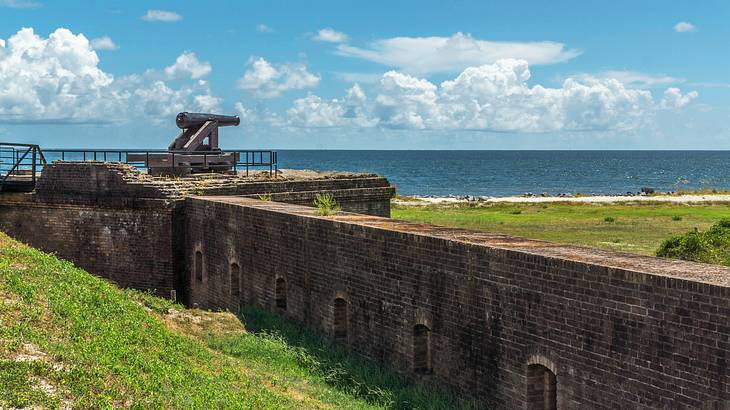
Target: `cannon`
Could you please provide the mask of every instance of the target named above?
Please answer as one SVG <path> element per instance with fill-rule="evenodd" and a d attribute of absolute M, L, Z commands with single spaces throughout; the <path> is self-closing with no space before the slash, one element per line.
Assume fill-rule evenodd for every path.
<path fill-rule="evenodd" d="M 176 124 L 178 128 L 183 129 L 200 126 L 209 121 L 216 122 L 218 126 L 238 126 L 240 123 L 240 118 L 237 116 L 231 116 L 214 114 L 200 113 L 195 113 L 181 112 L 176 117 Z"/>
<path fill-rule="evenodd" d="M 218 128 L 224 126 L 238 126 L 241 119 L 237 116 L 231 116 L 203 113 L 195 113 L 181 112 L 176 117 L 176 125 L 184 131 L 172 142 L 168 148 L 169 151 L 175 151 L 179 150 L 188 151 L 210 151 L 219 150 L 218 145 Z"/>
<path fill-rule="evenodd" d="M 168 154 L 127 154 L 128 161 L 145 161 L 151 174 L 156 175 L 168 174 L 179 175 L 201 172 L 225 172 L 230 171 L 238 160 L 238 152 L 222 152 L 218 145 L 218 127 L 236 126 L 240 125 L 240 117 L 205 113 L 197 113 L 181 112 L 176 117 L 176 124 L 182 131 L 168 147 Z"/>

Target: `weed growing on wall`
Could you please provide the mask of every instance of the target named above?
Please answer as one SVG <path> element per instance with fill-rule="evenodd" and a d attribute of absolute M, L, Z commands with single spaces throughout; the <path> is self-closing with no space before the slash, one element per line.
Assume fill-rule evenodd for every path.
<path fill-rule="evenodd" d="M 317 194 L 314 200 L 314 204 L 317 209 L 318 215 L 324 216 L 337 214 L 341 209 L 337 203 L 333 194 L 329 193 L 323 194 Z"/>

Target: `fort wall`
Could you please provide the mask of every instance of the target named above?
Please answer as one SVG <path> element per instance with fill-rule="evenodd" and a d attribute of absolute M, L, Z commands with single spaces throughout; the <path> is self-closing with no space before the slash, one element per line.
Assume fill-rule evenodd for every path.
<path fill-rule="evenodd" d="M 109 162 L 65 162 L 59 161 L 45 166 L 35 191 L 29 194 L 7 193 L 0 194 L 0 230 L 30 245 L 72 261 L 88 271 L 111 280 L 121 286 L 154 291 L 161 296 L 170 297 L 172 289 L 177 291 L 176 297 L 184 303 L 187 299 L 185 254 L 184 207 L 186 197 L 198 194 L 218 195 L 223 193 L 257 198 L 261 194 L 269 195 L 273 201 L 311 204 L 317 192 L 328 192 L 333 194 L 343 209 L 377 215 L 390 216 L 390 199 L 394 192 L 387 179 L 369 174 L 344 175 L 322 178 L 276 180 L 222 176 L 200 179 L 193 178 L 179 179 L 152 178 L 125 164 Z"/>
<path fill-rule="evenodd" d="M 486 402 L 495 408 L 623 409 L 628 408 L 723 408 L 730 399 L 727 359 L 730 330 L 730 270 L 722 267 L 609 252 L 497 235 L 406 223 L 376 217 L 350 214 L 319 218 L 311 208 L 232 197 L 187 198 L 186 206 L 186 244 L 191 301 L 205 307 L 236 309 L 240 303 L 253 304 L 283 315 L 344 344 L 354 352 L 389 365 L 426 383 L 445 385 Z"/>

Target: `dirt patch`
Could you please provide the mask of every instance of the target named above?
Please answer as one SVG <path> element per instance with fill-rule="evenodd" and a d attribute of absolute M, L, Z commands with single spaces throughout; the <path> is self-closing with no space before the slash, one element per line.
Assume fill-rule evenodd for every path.
<path fill-rule="evenodd" d="M 219 336 L 223 336 L 242 333 L 245 329 L 242 323 L 234 314 L 227 312 L 211 312 L 197 309 L 181 310 L 171 308 L 162 318 L 167 327 L 174 331 L 200 338 L 212 335 Z"/>
<path fill-rule="evenodd" d="M 47 354 L 39 349 L 36 345 L 29 343 L 23 343 L 20 347 L 15 353 L 11 355 L 10 360 L 20 362 L 28 362 L 40 360 L 44 362 L 47 358 Z"/>

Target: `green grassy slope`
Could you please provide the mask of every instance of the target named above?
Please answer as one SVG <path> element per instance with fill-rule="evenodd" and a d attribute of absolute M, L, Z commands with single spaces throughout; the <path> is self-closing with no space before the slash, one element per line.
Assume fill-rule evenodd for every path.
<path fill-rule="evenodd" d="M 0 233 L 0 408 L 33 406 L 43 408 L 73 407 L 78 408 L 297 408 L 467 408 L 471 406 L 442 392 L 421 388 L 390 372 L 350 356 L 332 345 L 273 316 L 254 309 L 247 309 L 244 314 L 250 331 L 232 314 L 190 310 L 147 294 L 118 288 L 75 267 L 70 263 L 20 244 Z"/>
<path fill-rule="evenodd" d="M 562 243 L 576 244 L 648 255 L 653 255 L 664 240 L 671 236 L 686 232 L 695 228 L 706 229 L 719 220 L 730 216 L 730 207 L 726 204 L 697 204 L 693 205 L 671 204 L 576 204 L 570 203 L 524 204 L 498 204 L 487 206 L 393 206 L 392 218 L 507 234 Z"/>

